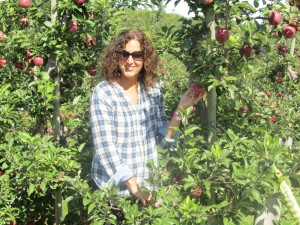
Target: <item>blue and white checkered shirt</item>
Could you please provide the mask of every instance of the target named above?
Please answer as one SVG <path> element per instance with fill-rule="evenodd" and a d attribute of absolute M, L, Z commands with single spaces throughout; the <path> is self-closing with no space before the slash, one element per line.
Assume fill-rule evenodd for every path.
<path fill-rule="evenodd" d="M 99 187 L 106 187 L 109 181 L 114 181 L 115 185 L 120 187 L 120 196 L 129 195 L 129 191 L 123 182 L 134 176 L 141 187 L 146 187 L 151 190 L 154 189 L 145 181 L 149 176 L 149 171 L 146 165 L 149 159 L 157 163 L 157 145 L 161 145 L 163 148 L 170 147 L 175 140 L 166 136 L 166 130 L 168 122 L 164 109 L 164 101 L 162 92 L 158 84 L 154 85 L 148 90 L 140 84 L 138 86 L 138 95 L 137 104 L 134 105 L 128 95 L 120 85 L 113 82 L 103 81 L 96 86 L 90 100 L 90 119 L 93 137 L 94 149 L 94 155 L 92 163 L 92 178 Z"/>

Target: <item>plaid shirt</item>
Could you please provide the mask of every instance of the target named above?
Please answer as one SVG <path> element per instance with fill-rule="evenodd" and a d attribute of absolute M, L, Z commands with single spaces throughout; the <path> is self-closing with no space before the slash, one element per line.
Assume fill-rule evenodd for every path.
<path fill-rule="evenodd" d="M 163 148 L 170 147 L 174 140 L 166 136 L 166 130 L 168 122 L 164 109 L 164 101 L 162 92 L 158 84 L 153 85 L 148 91 L 140 84 L 138 86 L 138 96 L 137 103 L 135 106 L 129 97 L 122 87 L 116 83 L 111 83 L 107 81 L 103 81 L 96 86 L 90 100 L 90 119 L 93 137 L 94 149 L 94 155 L 92 163 L 92 178 L 99 187 L 106 187 L 109 181 L 114 181 L 115 185 L 119 187 L 121 196 L 128 195 L 129 191 L 123 182 L 134 176 L 141 187 L 146 187 L 151 190 L 154 189 L 145 181 L 149 176 L 149 171 L 146 165 L 149 159 L 157 163 L 157 145 L 161 145 Z"/>

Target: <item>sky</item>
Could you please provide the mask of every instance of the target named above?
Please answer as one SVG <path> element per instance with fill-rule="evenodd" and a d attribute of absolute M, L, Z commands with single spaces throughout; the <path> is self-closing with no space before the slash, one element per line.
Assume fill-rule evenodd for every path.
<path fill-rule="evenodd" d="M 181 1 L 175 8 L 174 5 L 175 0 L 173 0 L 167 5 L 166 10 L 166 12 L 170 13 L 174 13 L 187 17 L 191 17 L 192 15 L 191 13 L 189 16 L 188 12 L 189 8 L 186 2 L 185 1 Z M 263 5 L 262 1 L 260 1 L 259 5 L 261 6 Z M 253 0 L 248 1 L 252 3 L 253 3 Z"/>

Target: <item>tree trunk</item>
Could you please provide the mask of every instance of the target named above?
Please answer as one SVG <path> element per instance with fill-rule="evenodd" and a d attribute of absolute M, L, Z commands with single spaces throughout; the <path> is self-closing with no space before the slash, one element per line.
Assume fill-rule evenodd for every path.
<path fill-rule="evenodd" d="M 216 119 L 217 99 L 216 88 L 212 88 L 208 93 L 207 95 L 207 99 L 208 123 L 209 133 L 208 140 L 207 140 L 209 144 L 213 144 L 216 140 L 217 136 L 216 127 Z M 215 13 L 213 8 L 211 7 L 206 11 L 205 16 L 205 21 L 209 29 L 209 31 L 208 35 L 213 41 L 215 38 Z M 211 195 L 208 201 L 208 205 L 211 205 L 216 204 L 217 195 L 216 194 L 214 188 L 211 188 L 210 193 L 211 191 Z M 213 224 L 216 220 L 216 218 L 212 217 L 211 216 L 208 220 L 208 224 Z"/>
<path fill-rule="evenodd" d="M 57 59 L 57 55 L 55 54 L 55 50 L 54 48 L 52 55 L 51 53 L 46 66 L 46 70 L 51 77 L 53 77 L 53 81 L 55 85 L 54 94 L 53 92 L 54 98 L 54 109 L 52 121 L 52 124 L 54 132 L 54 138 L 57 145 L 60 145 L 60 138 L 61 136 L 60 127 L 60 75 L 58 70 Z M 55 191 L 55 225 L 60 225 L 62 221 L 62 191 L 60 186 L 59 185 Z M 57 13 L 56 9 L 57 1 L 55 0 L 51 0 L 51 21 L 52 25 L 55 25 L 57 21 Z"/>

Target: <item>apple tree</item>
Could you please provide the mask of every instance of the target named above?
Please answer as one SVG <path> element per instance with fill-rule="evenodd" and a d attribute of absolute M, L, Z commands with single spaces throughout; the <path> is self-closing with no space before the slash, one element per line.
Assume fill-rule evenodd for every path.
<path fill-rule="evenodd" d="M 296 153 L 299 148 L 298 139 L 294 134 L 298 132 L 299 110 L 298 102 L 299 98 L 299 92 L 297 88 L 298 66 L 297 44 L 299 40 L 297 33 L 299 22 L 299 4 L 295 1 L 274 1 L 261 8 L 258 1 L 254 1 L 254 5 L 244 1 L 205 1 L 185 0 L 194 16 L 190 19 L 183 19 L 183 29 L 172 32 L 161 32 L 161 36 L 171 40 L 167 47 L 168 51 L 183 61 L 190 74 L 190 82 L 198 82 L 204 84 L 208 91 L 204 109 L 197 111 L 187 111 L 185 123 L 182 128 L 182 139 L 177 151 L 168 155 L 168 164 L 172 165 L 172 177 L 183 176 L 181 193 L 189 197 L 194 197 L 194 192 L 201 193 L 199 197 L 190 202 L 190 208 L 195 205 L 200 205 L 207 208 L 195 207 L 195 214 L 205 215 L 210 224 L 219 224 L 231 221 L 239 224 L 244 215 L 255 215 L 264 206 L 265 198 L 279 192 L 279 182 L 275 174 L 275 168 L 279 168 L 293 180 L 294 187 L 299 187 L 299 180 L 295 181 L 296 173 L 299 169 L 298 157 Z M 291 148 L 283 146 L 286 140 L 293 135 L 295 144 Z M 186 209 L 186 214 L 191 214 L 190 210 Z M 165 49 L 167 46 L 157 46 Z M 175 1 L 176 5 L 181 1 Z"/>

